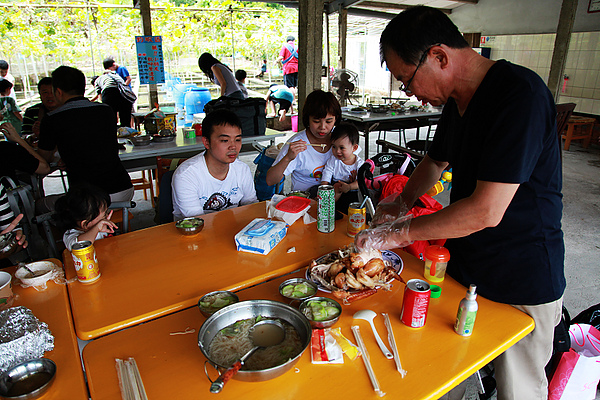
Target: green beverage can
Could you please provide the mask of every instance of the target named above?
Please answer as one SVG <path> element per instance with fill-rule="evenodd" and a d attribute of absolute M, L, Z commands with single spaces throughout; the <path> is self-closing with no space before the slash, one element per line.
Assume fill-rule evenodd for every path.
<path fill-rule="evenodd" d="M 184 138 L 189 139 L 195 138 L 196 136 L 196 131 L 194 130 L 185 130 L 184 137 Z"/>
<path fill-rule="evenodd" d="M 318 204 L 317 215 L 317 230 L 324 233 L 330 233 L 334 231 L 335 227 L 335 194 L 333 186 L 329 185 L 319 185 L 317 193 L 317 200 Z"/>

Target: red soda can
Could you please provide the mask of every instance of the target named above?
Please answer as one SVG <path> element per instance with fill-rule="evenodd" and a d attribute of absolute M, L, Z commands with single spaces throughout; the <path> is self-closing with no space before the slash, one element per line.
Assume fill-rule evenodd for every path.
<path fill-rule="evenodd" d="M 409 327 L 418 328 L 425 326 L 430 298 L 430 285 L 423 280 L 417 279 L 412 279 L 407 282 L 404 293 L 401 317 L 402 322 Z"/>

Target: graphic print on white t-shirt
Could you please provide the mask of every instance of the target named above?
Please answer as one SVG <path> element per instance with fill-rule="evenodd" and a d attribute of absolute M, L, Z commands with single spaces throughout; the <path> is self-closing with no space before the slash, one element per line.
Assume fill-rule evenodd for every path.
<path fill-rule="evenodd" d="M 210 195 L 204 204 L 202 208 L 206 211 L 220 211 L 229 207 L 233 206 L 233 204 L 230 199 L 230 198 L 221 193 L 217 192 Z"/>

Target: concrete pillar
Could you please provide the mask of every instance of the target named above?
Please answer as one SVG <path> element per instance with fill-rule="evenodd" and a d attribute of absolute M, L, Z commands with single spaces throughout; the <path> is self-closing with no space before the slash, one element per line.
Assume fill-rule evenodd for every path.
<path fill-rule="evenodd" d="M 150 0 L 140 0 L 140 12 L 142 21 L 143 33 L 144 36 L 152 36 L 151 10 L 150 9 Z M 154 104 L 158 104 L 158 99 L 157 84 L 149 84 L 149 107 L 150 109 L 154 108 Z"/>
<path fill-rule="evenodd" d="M 577 8 L 578 0 L 563 0 L 557 30 L 548 80 L 548 86 L 556 102 L 559 97 L 566 61 L 569 45 Z"/>
<path fill-rule="evenodd" d="M 298 47 L 299 59 L 298 106 L 299 110 L 299 126 L 302 120 L 301 111 L 307 95 L 317 89 L 321 89 L 322 56 L 323 50 L 323 9 L 324 5 L 323 0 L 299 0 L 299 45 Z"/>

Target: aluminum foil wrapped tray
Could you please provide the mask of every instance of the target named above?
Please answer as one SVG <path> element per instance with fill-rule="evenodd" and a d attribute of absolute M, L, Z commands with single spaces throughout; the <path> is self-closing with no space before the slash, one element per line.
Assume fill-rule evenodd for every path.
<path fill-rule="evenodd" d="M 42 358 L 45 352 L 53 350 L 54 346 L 54 338 L 49 329 L 46 323 L 41 322 L 33 315 L 32 311 L 24 307 L 20 306 L 10 308 L 0 312 L 0 372 L 4 372 L 14 365 L 35 358 Z"/>

